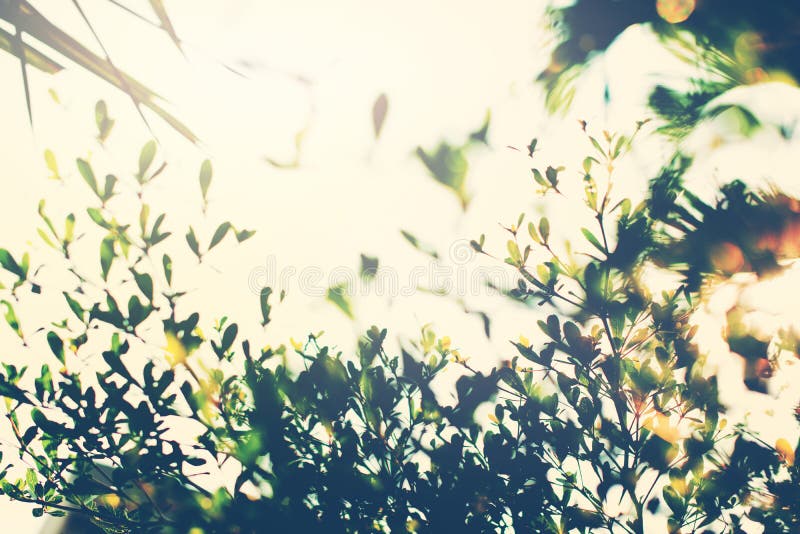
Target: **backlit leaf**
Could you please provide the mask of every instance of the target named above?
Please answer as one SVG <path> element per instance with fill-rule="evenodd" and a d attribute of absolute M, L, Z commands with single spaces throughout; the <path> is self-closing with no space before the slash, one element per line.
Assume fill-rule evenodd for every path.
<path fill-rule="evenodd" d="M 116 120 L 109 118 L 107 106 L 104 100 L 99 100 L 95 106 L 95 120 L 98 130 L 97 138 L 102 143 L 106 140 L 112 129 Z"/>
<path fill-rule="evenodd" d="M 342 284 L 328 288 L 326 299 L 335 305 L 347 316 L 352 319 L 354 318 L 350 299 L 346 292 L 346 286 Z"/>
<path fill-rule="evenodd" d="M 199 180 L 203 201 L 206 202 L 207 200 L 207 195 L 211 182 L 213 173 L 212 166 L 210 160 L 207 159 L 202 162 L 199 175 Z"/>
<path fill-rule="evenodd" d="M 102 240 L 100 248 L 100 260 L 103 279 L 106 280 L 115 255 L 114 248 L 115 239 L 114 239 L 113 235 L 109 235 Z"/>
<path fill-rule="evenodd" d="M 140 152 L 138 164 L 138 175 L 137 177 L 140 182 L 144 181 L 146 174 L 150 167 L 154 159 L 156 152 L 156 144 L 154 140 L 149 140 L 142 148 Z"/>
<path fill-rule="evenodd" d="M 44 157 L 47 168 L 52 172 L 50 178 L 57 180 L 61 179 L 56 159 L 54 153 L 49 149 L 45 149 L 44 153 Z"/>
<path fill-rule="evenodd" d="M 79 172 L 83 178 L 90 187 L 94 193 L 100 196 L 100 194 L 95 176 L 93 171 L 89 163 L 85 160 L 78 158 L 76 162 Z"/>

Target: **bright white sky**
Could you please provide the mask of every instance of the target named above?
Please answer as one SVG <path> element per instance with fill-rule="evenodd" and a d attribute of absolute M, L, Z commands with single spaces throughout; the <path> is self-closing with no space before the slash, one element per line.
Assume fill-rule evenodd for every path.
<path fill-rule="evenodd" d="M 201 146 L 193 146 L 148 113 L 168 168 L 146 197 L 154 213 L 168 211 L 165 225 L 179 234 L 166 244 L 176 263 L 175 276 L 193 290 L 187 304 L 207 311 L 208 326 L 217 315 L 231 314 L 255 343 L 279 344 L 325 329 L 323 340 L 347 350 L 371 323 L 390 328 L 390 335 L 413 338 L 427 322 L 483 369 L 512 354 L 507 339 L 535 335 L 537 313 L 482 295 L 463 295 L 471 308 L 486 311 L 492 318 L 492 340 L 485 339 L 479 317 L 465 314 L 457 302 L 417 292 L 404 296 L 369 295 L 356 298 L 354 323 L 321 297 L 299 289 L 296 274 L 266 333 L 259 328 L 258 298 L 247 284 L 253 273 L 268 268 L 320 268 L 319 292 L 337 267 L 357 273 L 360 252 L 374 255 L 397 272 L 403 288 L 412 269 L 433 267 L 399 235 L 404 228 L 436 247 L 456 277 L 468 272 L 465 265 L 448 257 L 448 250 L 486 232 L 488 249 L 504 255 L 506 237 L 497 223 L 512 224 L 520 212 L 539 213 L 528 157 L 505 146 L 523 147 L 536 136 L 544 150 L 538 165 L 578 162 L 589 148 L 574 118 L 585 118 L 598 132 L 605 127 L 629 132 L 647 114 L 641 105 L 656 72 L 679 79 L 687 71 L 638 32 L 626 34 L 625 55 L 614 52 L 590 69 L 590 81 L 611 83 L 612 105 L 605 109 L 598 90 L 580 95 L 569 118 L 560 121 L 544 116 L 542 95 L 532 78 L 549 61 L 540 2 L 513 0 L 492 4 L 475 0 L 408 1 L 388 4 L 353 0 L 259 1 L 174 0 L 166 3 L 187 52 L 184 58 L 164 35 L 102 0 L 83 0 L 82 4 L 115 62 L 171 101 L 169 108 L 201 137 Z M 15 251 L 31 247 L 34 264 L 50 257 L 35 232 L 37 201 L 46 197 L 50 214 L 58 221 L 72 210 L 82 214 L 93 199 L 74 168 L 75 157 L 90 157 L 98 176 L 111 172 L 130 182 L 140 147 L 151 136 L 125 96 L 72 66 L 54 77 L 30 71 L 35 131 L 28 128 L 18 62 L 2 53 L 3 97 L 0 101 L 1 190 L 13 192 L 0 198 L 5 230 L 1 245 Z M 467 187 L 475 199 L 465 214 L 450 192 L 432 180 L 413 154 L 417 144 L 430 149 L 443 138 L 458 143 L 481 124 L 486 110 L 491 108 L 490 147 L 473 151 Z M 194 268 L 181 234 L 192 223 L 206 244 L 217 224 L 225 220 L 258 233 L 238 248 L 226 241 L 208 256 L 208 266 Z M 630 192 L 641 191 L 669 148 L 650 138 L 620 171 L 630 178 Z M 96 50 L 90 34 L 69 2 L 33 2 L 43 13 Z M 95 142 L 94 103 L 103 98 L 117 122 L 104 149 Z M 207 218 L 202 215 L 197 173 L 204 157 L 215 165 Z M 374 100 L 386 92 L 390 106 L 380 139 L 373 139 L 371 112 Z M 297 170 L 281 170 L 266 163 L 265 157 L 288 162 L 294 158 L 294 135 L 307 127 Z M 67 186 L 48 180 L 42 154 L 46 147 L 54 151 Z M 576 214 L 567 204 L 548 206 L 554 220 L 575 223 Z M 26 508 L 13 516 L 21 532 L 34 532 L 37 526 Z M 4 358 L 15 361 L 13 337 L 3 336 Z M 122 216 L 136 217 L 135 207 L 113 202 L 111 207 Z M 775 169 L 787 162 L 796 144 L 770 161 Z M 90 242 L 75 257 L 97 258 L 96 243 Z M 708 156 L 707 163 L 718 171 L 732 160 Z M 149 13 L 147 1 L 125 2 L 142 13 Z M 56 90 L 60 104 L 49 97 L 49 88 Z M 310 80 L 310 86 L 296 82 L 298 75 Z M 224 65 L 240 70 L 246 78 L 230 72 Z"/>

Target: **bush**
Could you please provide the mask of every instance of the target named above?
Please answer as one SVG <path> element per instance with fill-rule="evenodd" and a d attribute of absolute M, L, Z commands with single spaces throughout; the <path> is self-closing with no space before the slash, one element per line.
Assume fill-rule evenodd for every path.
<path fill-rule="evenodd" d="M 780 493 L 779 475 L 792 463 L 793 448 L 777 451 L 745 438 L 746 429 L 725 428 L 713 378 L 703 377 L 690 322 L 696 288 L 690 282 L 654 296 L 637 279 L 643 260 L 661 252 L 665 227 L 687 218 L 677 181 L 639 206 L 612 194 L 613 168 L 632 143 L 628 137 L 604 134 L 583 162 L 584 203 L 597 225 L 580 231 L 586 247 L 594 251 L 579 262 L 571 252 L 559 253 L 546 218 L 510 226 L 506 262 L 522 276 L 511 297 L 550 306 L 555 312 L 539 323 L 540 333 L 514 343 L 518 356 L 487 375 L 474 371 L 444 339 L 425 329 L 416 345 L 393 356 L 382 349 L 387 332 L 374 326 L 360 341 L 357 354 L 339 355 L 312 336 L 293 347 L 258 348 L 238 336 L 238 325 L 222 318 L 203 336 L 209 321 L 178 306 L 184 295 L 168 255 L 158 251 L 169 234 L 161 214 L 154 219 L 142 203 L 138 222 L 117 220 L 107 205 L 116 181 L 99 186 L 89 163 L 78 159 L 77 167 L 100 204 L 87 210 L 93 229 L 68 214 L 63 232 L 40 210 L 47 229 L 42 238 L 60 252 L 77 287 L 62 294 L 71 316 L 39 318 L 40 328 L 25 335 L 15 312 L 19 303 L 48 294 L 31 259 L 2 250 L 2 265 L 13 281 L 4 301 L 6 323 L 31 347 L 44 337 L 55 358 L 37 373 L 5 364 L 0 383 L 20 457 L 3 471 L 2 491 L 14 499 L 35 504 L 34 514 L 80 512 L 108 531 L 253 532 L 265 524 L 310 531 L 323 527 L 341 531 L 515 531 L 620 530 L 643 533 L 648 510 L 667 517 L 671 531 L 714 524 L 735 525 L 764 483 Z M 101 233 L 99 277 L 119 280 L 115 290 L 91 287 L 99 272 L 81 273 L 68 263 L 76 234 Z M 229 233 L 241 241 L 252 234 L 224 222 L 205 248 L 190 228 L 185 242 L 199 260 Z M 456 405 L 439 402 L 433 381 L 448 366 L 467 371 L 456 383 Z M 144 146 L 132 184 L 147 188 L 153 177 L 154 144 Z M 559 194 L 563 168 L 533 172 L 544 194 Z M 236 471 L 232 487 L 197 482 L 199 472 Z M 731 198 L 716 207 L 694 206 L 707 222 L 734 210 Z M 157 349 L 139 334 L 144 325 L 162 332 L 166 349 Z M 703 250 L 701 232 L 679 241 L 691 250 Z M 199 177 L 204 197 L 210 183 L 211 165 L 204 162 Z M 269 289 L 261 294 L 262 324 L 270 321 Z M 92 358 L 93 377 L 75 370 L 81 357 Z M 758 197 L 736 197 L 750 209 L 758 209 Z M 100 353 L 80 348 L 95 343 L 106 345 Z M 143 202 L 132 188 L 129 202 Z M 483 253 L 483 237 L 472 246 Z"/>

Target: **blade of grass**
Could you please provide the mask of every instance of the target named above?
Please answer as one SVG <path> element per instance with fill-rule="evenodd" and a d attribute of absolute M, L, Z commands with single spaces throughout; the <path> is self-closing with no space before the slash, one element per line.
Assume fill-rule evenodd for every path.
<path fill-rule="evenodd" d="M 0 12 L 0 18 L 12 23 L 21 31 L 28 34 L 110 84 L 127 93 L 131 93 L 144 105 L 149 108 L 178 132 L 193 143 L 198 142 L 198 138 L 188 127 L 157 104 L 155 100 L 159 95 L 125 73 L 117 70 L 105 60 L 95 54 L 52 23 L 25 0 L 19 0 L 16 12 L 12 13 Z"/>
<path fill-rule="evenodd" d="M 25 52 L 20 30 L 17 27 L 14 39 L 14 45 L 16 52 L 16 54 L 20 61 L 21 72 L 28 115 L 30 125 L 33 126 L 32 109 L 31 104 L 29 82 L 26 69 L 27 63 Z"/>
<path fill-rule="evenodd" d="M 178 48 L 181 49 L 181 43 L 164 6 L 162 0 L 150 0 L 151 7 L 160 21 L 162 29 L 168 34 Z"/>
<path fill-rule="evenodd" d="M 53 60 L 38 50 L 23 42 L 22 44 L 25 58 L 27 64 L 44 72 L 50 74 L 54 74 L 62 70 L 63 66 Z M 13 55 L 18 57 L 17 45 L 15 43 L 17 37 L 0 28 L 0 48 Z"/>
<path fill-rule="evenodd" d="M 140 117 L 150 132 L 155 138 L 155 135 L 147 119 L 144 115 L 141 109 L 141 102 L 133 92 L 123 76 L 111 60 L 110 56 L 101 39 L 77 0 L 72 0 L 74 5 L 95 39 L 95 40 L 105 56 L 105 59 L 109 66 L 113 69 L 114 73 L 119 81 L 124 87 L 125 92 L 130 96 Z"/>

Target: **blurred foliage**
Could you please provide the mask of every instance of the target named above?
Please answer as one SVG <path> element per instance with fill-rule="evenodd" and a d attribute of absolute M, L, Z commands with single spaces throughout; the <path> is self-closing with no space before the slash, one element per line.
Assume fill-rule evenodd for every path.
<path fill-rule="evenodd" d="M 637 281 L 639 265 L 663 244 L 664 228 L 686 218 L 677 201 L 664 207 L 653 198 L 637 207 L 612 195 L 613 168 L 631 147 L 631 137 L 608 134 L 589 138 L 593 151 L 582 164 L 583 202 L 597 224 L 581 230 L 573 247 L 590 251 L 584 256 L 558 253 L 557 231 L 545 217 L 525 224 L 525 214 L 508 227 L 505 262 L 520 274 L 513 298 L 546 303 L 553 311 L 513 344 L 514 357 L 489 373 L 477 372 L 448 336 L 439 337 L 427 326 L 397 354 L 384 349 L 387 331 L 373 326 L 360 339 L 355 353 L 343 354 L 321 342 L 319 333 L 287 345 L 260 346 L 227 317 L 212 320 L 182 305 L 186 292 L 170 256 L 183 251 L 204 263 L 229 232 L 241 241 L 253 234 L 223 221 L 213 235 L 169 226 L 166 214 L 153 214 L 144 194 L 162 171 L 154 142 L 143 145 L 134 175 L 108 175 L 102 182 L 90 161 L 75 161 L 90 204 L 85 214 L 65 213 L 63 225 L 41 202 L 41 238 L 58 258 L 71 287 L 55 287 L 42 278 L 39 259 L 0 248 L 5 322 L 18 338 L 21 352 L 51 351 L 41 369 L 2 364 L 0 391 L 17 452 L 4 460 L 0 489 L 13 499 L 32 504 L 34 515 L 80 515 L 107 532 L 261 532 L 266 524 L 275 530 L 357 532 L 643 532 L 646 510 L 667 517 L 670 532 L 737 527 L 743 515 L 776 529 L 794 528 L 795 517 L 783 509 L 773 515 L 758 499 L 773 492 L 792 504 L 795 446 L 784 442 L 772 447 L 751 438 L 743 428 L 727 427 L 717 399 L 715 379 L 705 377 L 688 318 L 697 302 L 687 283 L 654 296 Z M 568 170 L 549 166 L 532 179 L 543 195 L 557 195 Z M 76 243 L 94 239 L 100 246 L 94 269 L 84 272 L 72 261 Z M 25 313 L 31 301 L 56 295 L 65 303 L 46 317 Z M 205 161 L 198 174 L 199 198 L 205 207 L 213 184 L 211 163 Z M 270 288 L 260 294 L 261 325 L 270 323 Z M 327 294 L 345 313 L 352 313 L 340 287 Z M 128 220 L 116 209 L 131 202 L 139 205 L 137 220 Z M 378 267 L 374 259 L 363 257 L 365 273 Z M 488 247 L 484 237 L 471 243 L 481 253 Z M 226 472 L 221 479 L 201 474 Z"/>
<path fill-rule="evenodd" d="M 696 291 L 710 274 L 729 276 L 742 272 L 753 272 L 761 276 L 767 276 L 781 271 L 785 261 L 800 257 L 800 205 L 798 201 L 780 193 L 750 191 L 739 179 L 722 187 L 718 201 L 713 206 L 699 199 L 679 182 L 680 170 L 687 165 L 686 159 L 662 170 L 661 175 L 654 180 L 649 205 L 655 217 L 672 231 L 664 234 L 653 257 L 658 264 L 683 273 L 692 289 Z"/>
<path fill-rule="evenodd" d="M 460 146 L 452 144 L 446 141 L 441 141 L 435 149 L 429 151 L 418 146 L 415 153 L 427 170 L 432 178 L 450 190 L 458 199 L 463 210 L 467 210 L 470 200 L 470 195 L 467 189 L 467 177 L 469 168 L 468 159 L 468 154 L 474 146 L 479 144 L 488 145 L 488 132 L 492 114 L 487 110 L 484 120 L 479 129 L 469 134 L 467 140 Z"/>
<path fill-rule="evenodd" d="M 148 122 L 141 110 L 142 106 L 148 108 L 189 141 L 196 142 L 197 138 L 188 127 L 162 107 L 155 92 L 132 77 L 112 61 L 97 32 L 78 0 L 73 0 L 74 8 L 89 29 L 103 55 L 97 55 L 57 24 L 51 21 L 26 0 L 0 0 L 0 19 L 14 28 L 13 33 L 0 28 L 0 49 L 17 57 L 20 62 L 28 114 L 32 123 L 33 116 L 27 67 L 31 66 L 46 73 L 53 74 L 63 69 L 62 65 L 51 57 L 53 52 L 128 94 L 145 122 Z M 149 0 L 150 9 L 158 22 L 153 21 L 115 0 L 106 0 L 111 4 L 121 9 L 131 16 L 154 26 L 167 33 L 176 46 L 181 47 L 180 42 L 162 0 Z M 98 123 L 101 141 L 114 122 L 107 123 L 104 109 L 98 108 Z M 27 35 L 36 40 L 36 44 L 27 43 Z"/>
<path fill-rule="evenodd" d="M 261 532 L 266 528 L 304 532 L 644 532 L 648 513 L 664 521 L 668 532 L 741 531 L 746 518 L 771 532 L 798 531 L 796 445 L 783 438 L 770 445 L 740 425 L 728 425 L 718 398 L 716 377 L 706 375 L 690 319 L 706 280 L 749 271 L 765 276 L 781 268 L 783 259 L 797 256 L 797 201 L 778 194 L 767 195 L 733 182 L 711 203 L 696 198 L 681 182 L 691 161 L 677 155 L 652 182 L 648 199 L 637 205 L 615 193 L 616 170 L 642 124 L 628 135 L 585 130 L 589 149 L 579 170 L 535 162 L 530 183 L 545 197 L 565 194 L 567 180 L 581 180 L 582 197 L 570 199 L 590 215 L 590 228 L 558 228 L 545 217 L 522 214 L 508 226 L 506 243 L 489 245 L 484 236 L 470 242 L 475 251 L 500 259 L 519 275 L 509 297 L 543 306 L 542 318 L 511 345 L 512 357 L 488 373 L 478 372 L 449 336 L 439 336 L 428 326 L 396 352 L 385 349 L 388 331 L 374 326 L 362 335 L 353 354 L 341 354 L 314 334 L 286 345 L 263 345 L 228 317 L 205 317 L 186 304 L 185 263 L 173 262 L 170 253 L 205 262 L 230 233 L 239 243 L 254 235 L 225 220 L 206 234 L 205 224 L 179 228 L 166 213 L 153 214 L 144 194 L 164 170 L 153 141 L 139 151 L 135 174 L 102 175 L 88 159 L 75 162 L 89 205 L 85 212 L 53 214 L 42 200 L 40 238 L 53 251 L 50 257 L 0 249 L 2 317 L 20 352 L 47 356 L 40 369 L 2 363 L 0 390 L 16 452 L 0 463 L 0 490 L 13 499 L 32 504 L 34 515 L 80 514 L 107 532 Z M 462 147 L 443 143 L 433 150 L 418 149 L 423 165 L 467 207 L 465 146 L 487 142 L 489 117 Z M 650 261 L 681 273 L 681 280 L 655 293 L 639 276 Z M 743 335 L 729 339 L 731 349 L 764 361 L 763 343 Z M 197 182 L 204 215 L 213 182 L 212 165 L 201 163 Z M 260 316 L 253 321 L 267 327 L 275 310 L 270 287 L 259 293 Z M 705 98 L 675 94 L 663 100 L 686 114 Z M 621 1 L 608 3 L 626 20 L 653 10 Z M 353 314 L 344 286 L 334 286 L 326 296 L 346 314 Z M 105 140 L 114 124 L 104 106 L 97 105 L 98 141 Z M 72 256 L 91 240 L 99 251 L 90 270 Z M 61 309 L 50 305 L 47 317 L 29 311 L 52 296 L 64 301 Z M 69 180 L 48 150 L 44 160 L 54 179 Z M 437 253 L 411 233 L 402 234 L 415 248 L 436 258 Z M 367 277 L 378 267 L 377 259 L 364 255 L 361 270 Z M 614 38 L 613 22 L 594 17 L 594 24 L 610 25 L 604 47 Z M 44 265 L 65 276 L 44 277 Z M 534 139 L 527 150 L 532 159 L 540 143 Z"/>
<path fill-rule="evenodd" d="M 800 35 L 797 30 L 800 19 L 800 10 L 794 2 L 782 1 L 763 3 L 746 0 L 662 0 L 652 1 L 630 0 L 577 0 L 566 7 L 553 9 L 552 13 L 557 19 L 565 34 L 554 52 L 550 69 L 542 76 L 547 77 L 563 69 L 586 62 L 593 52 L 605 50 L 627 28 L 636 24 L 647 24 L 663 39 L 676 38 L 680 32 L 687 32 L 709 53 L 720 52 L 746 66 L 785 71 L 795 78 L 800 78 Z"/>
<path fill-rule="evenodd" d="M 758 2 L 742 0 L 577 0 L 566 6 L 551 8 L 550 16 L 559 37 L 549 65 L 540 77 L 548 91 L 547 99 L 551 109 L 562 109 L 570 103 L 582 70 L 596 55 L 605 51 L 628 28 L 635 25 L 643 25 L 652 30 L 666 46 L 687 63 L 700 68 L 705 74 L 692 81 L 693 89 L 676 91 L 659 86 L 651 97 L 650 104 L 667 122 L 667 129 L 674 134 L 686 133 L 686 127 L 695 124 L 705 104 L 726 90 L 736 86 L 770 80 L 785 81 L 795 85 L 800 78 L 800 7 L 792 1 Z"/>

